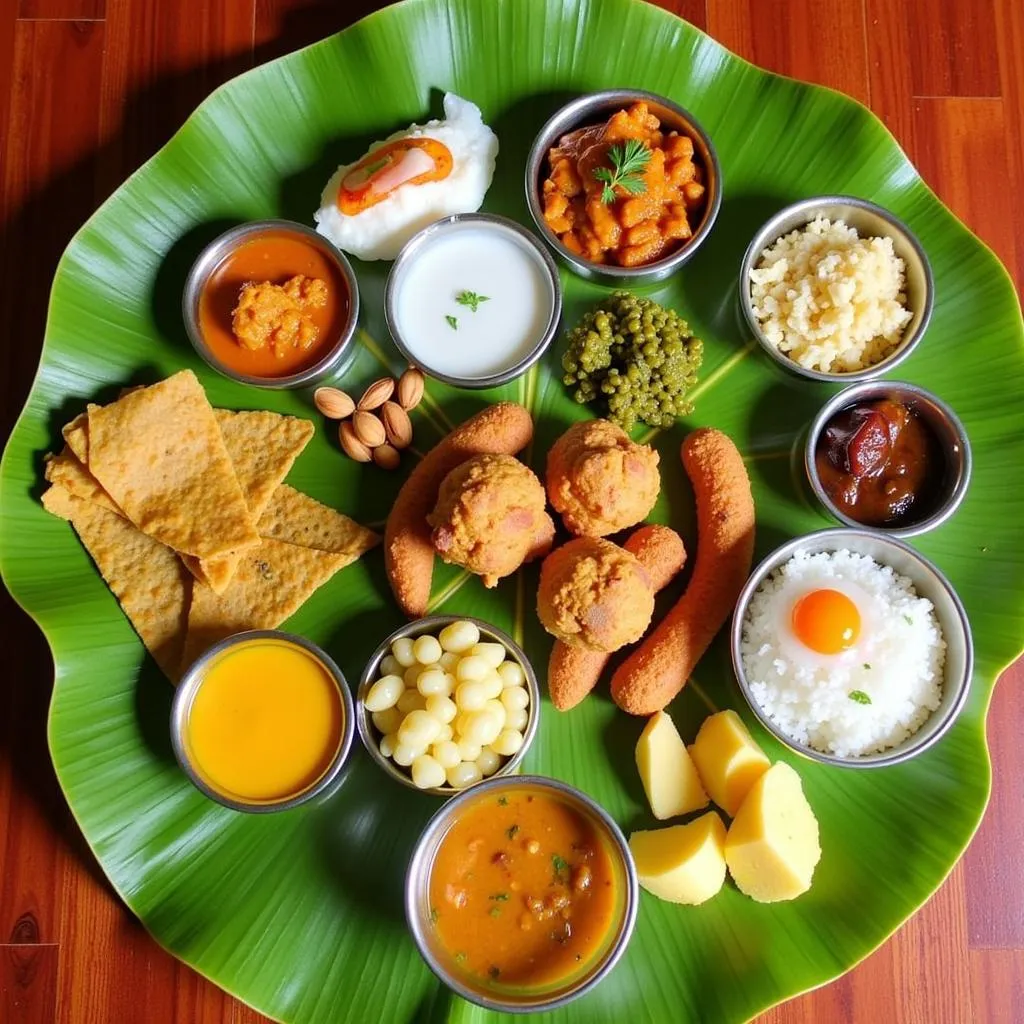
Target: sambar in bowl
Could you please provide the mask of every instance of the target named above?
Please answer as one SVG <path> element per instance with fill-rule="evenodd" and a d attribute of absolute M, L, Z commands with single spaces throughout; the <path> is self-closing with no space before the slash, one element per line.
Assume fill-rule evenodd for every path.
<path fill-rule="evenodd" d="M 587 795 L 559 781 L 538 776 L 492 778 L 455 797 L 429 822 L 414 852 L 406 880 L 406 916 L 420 953 L 436 976 L 462 997 L 489 1009 L 506 1012 L 529 1012 L 560 1007 L 590 990 L 609 973 L 626 948 L 634 927 L 638 903 L 638 884 L 632 856 L 621 832 L 606 812 Z"/>

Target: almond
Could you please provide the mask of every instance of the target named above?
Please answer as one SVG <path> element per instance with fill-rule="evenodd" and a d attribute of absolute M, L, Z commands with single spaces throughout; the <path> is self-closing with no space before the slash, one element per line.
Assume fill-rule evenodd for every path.
<path fill-rule="evenodd" d="M 408 414 L 399 404 L 393 401 L 388 401 L 381 407 L 380 415 L 384 425 L 388 442 L 395 448 L 400 450 L 408 447 L 412 440 L 413 434 L 412 424 Z"/>
<path fill-rule="evenodd" d="M 386 434 L 384 426 L 380 419 L 373 412 L 357 409 L 352 418 L 352 422 L 356 438 L 364 445 L 369 448 L 374 448 L 386 442 Z"/>
<path fill-rule="evenodd" d="M 358 409 L 368 411 L 377 409 L 385 402 L 391 398 L 395 388 L 395 382 L 393 378 L 388 377 L 379 379 L 370 385 L 363 394 L 357 405 Z"/>
<path fill-rule="evenodd" d="M 358 462 L 365 463 L 370 462 L 372 458 L 372 451 L 357 438 L 351 421 L 342 421 L 339 426 L 339 439 L 342 448 L 349 457 Z"/>
<path fill-rule="evenodd" d="M 389 444 L 385 443 L 374 448 L 372 452 L 372 457 L 375 464 L 381 468 L 388 470 L 396 469 L 399 465 L 400 461 L 400 453 L 396 448 Z"/>
<path fill-rule="evenodd" d="M 410 366 L 402 375 L 398 382 L 397 389 L 397 399 L 402 408 L 407 411 L 414 409 L 419 403 L 423 397 L 425 383 L 423 374 L 417 369 Z"/>
<path fill-rule="evenodd" d="M 349 395 L 339 389 L 331 387 L 319 387 L 314 393 L 313 398 L 316 408 L 327 418 L 337 420 L 345 419 L 352 414 L 355 409 L 355 403 Z"/>

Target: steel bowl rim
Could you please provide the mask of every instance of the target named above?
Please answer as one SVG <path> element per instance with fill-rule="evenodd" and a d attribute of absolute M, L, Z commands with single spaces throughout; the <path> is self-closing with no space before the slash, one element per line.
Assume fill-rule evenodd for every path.
<path fill-rule="evenodd" d="M 516 1014 L 546 1011 L 561 1007 L 590 991 L 612 971 L 623 955 L 632 937 L 639 908 L 639 883 L 632 854 L 623 832 L 611 816 L 597 801 L 581 790 L 560 780 L 540 775 L 519 775 L 490 778 L 463 791 L 442 806 L 429 820 L 416 843 L 406 874 L 405 885 L 405 911 L 407 924 L 421 957 L 440 981 L 463 998 L 487 1009 Z M 429 882 L 432 859 L 428 855 L 438 832 L 447 829 L 469 800 L 484 797 L 488 791 L 512 786 L 535 786 L 551 790 L 569 799 L 605 830 L 614 847 L 626 878 L 625 906 L 615 939 L 603 959 L 568 992 L 549 1000 L 526 1005 L 493 999 L 465 985 L 443 967 L 433 955 L 424 937 L 425 927 L 417 905 L 422 886 Z"/>
<path fill-rule="evenodd" d="M 958 510 L 968 491 L 973 469 L 973 459 L 969 437 L 961 421 L 949 404 L 927 389 L 908 382 L 876 379 L 852 384 L 832 396 L 821 408 L 812 421 L 804 447 L 804 469 L 810 485 L 817 499 L 829 514 L 846 526 L 855 529 L 872 529 L 887 536 L 902 539 L 924 534 L 947 522 Z M 873 393 L 876 389 L 911 395 L 933 405 L 957 437 L 962 453 L 962 470 L 954 487 L 931 515 L 915 523 L 901 527 L 868 527 L 843 513 L 834 505 L 822 486 L 815 460 L 815 451 L 822 431 L 832 416 L 864 395 Z"/>
<path fill-rule="evenodd" d="M 363 745 L 372 760 L 394 780 L 419 793 L 450 798 L 464 792 L 476 791 L 478 787 L 493 779 L 509 777 L 521 764 L 538 731 L 540 718 L 540 687 L 534 668 L 521 646 L 507 633 L 485 620 L 469 615 L 427 615 L 397 627 L 378 645 L 368 659 L 361 674 L 355 697 L 356 730 Z M 447 786 L 422 789 L 415 786 L 409 773 L 403 770 L 380 752 L 370 714 L 362 701 L 373 682 L 380 662 L 389 652 L 393 640 L 413 635 L 412 630 L 419 629 L 417 636 L 429 632 L 438 632 L 445 626 L 458 621 L 472 622 L 483 632 L 490 634 L 509 651 L 523 670 L 530 697 L 529 713 L 522 746 L 490 777 L 461 790 Z"/>
<path fill-rule="evenodd" d="M 567 266 L 580 276 L 616 283 L 620 286 L 653 284 L 664 280 L 694 257 L 712 231 L 721 208 L 723 179 L 721 165 L 711 136 L 691 111 L 668 97 L 643 89 L 617 88 L 582 94 L 559 108 L 545 121 L 531 145 L 525 168 L 525 190 L 528 209 L 541 238 L 562 260 Z M 700 155 L 706 166 L 710 195 L 700 226 L 684 244 L 668 256 L 642 267 L 628 268 L 595 263 L 572 252 L 558 239 L 544 221 L 538 183 L 541 167 L 556 136 L 568 130 L 597 108 L 637 100 L 651 101 L 671 111 L 692 129 L 704 150 Z"/>
<path fill-rule="evenodd" d="M 385 287 L 384 300 L 385 321 L 394 343 L 410 365 L 416 366 L 429 376 L 451 386 L 475 390 L 494 387 L 514 380 L 526 373 L 548 350 L 559 330 L 563 304 L 561 283 L 557 268 L 550 254 L 537 236 L 518 222 L 498 214 L 474 212 L 446 216 L 426 225 L 404 244 L 389 271 Z M 401 272 L 415 257 L 417 253 L 433 236 L 451 226 L 464 223 L 501 227 L 512 231 L 539 257 L 547 274 L 552 291 L 552 306 L 543 332 L 529 354 L 507 369 L 482 377 L 461 377 L 436 371 L 415 357 L 401 334 L 396 311 L 396 293 Z"/>
<path fill-rule="evenodd" d="M 186 332 L 194 349 L 207 365 L 222 375 L 239 383 L 271 390 L 291 389 L 314 384 L 329 376 L 351 347 L 358 322 L 360 307 L 358 281 L 348 258 L 325 236 L 306 225 L 286 219 L 274 218 L 239 224 L 223 232 L 204 247 L 191 266 L 182 292 L 181 309 Z M 313 243 L 333 261 L 344 280 L 349 292 L 349 307 L 348 316 L 337 340 L 318 362 L 305 369 L 283 377 L 269 378 L 239 372 L 221 362 L 207 346 L 198 322 L 197 307 L 203 288 L 215 268 L 249 236 L 270 231 L 285 231 L 299 234 Z"/>
<path fill-rule="evenodd" d="M 748 245 L 741 260 L 738 284 L 741 312 L 745 322 L 759 346 L 778 365 L 794 375 L 821 383 L 850 384 L 872 380 L 890 371 L 905 361 L 918 347 L 930 324 L 934 308 L 935 283 L 931 263 L 923 246 L 917 236 L 901 218 L 873 201 L 850 195 L 828 194 L 799 200 L 780 209 L 761 225 Z M 879 362 L 858 371 L 830 373 L 805 368 L 776 349 L 769 343 L 754 315 L 750 302 L 750 273 L 764 249 L 782 237 L 777 224 L 795 214 L 807 215 L 807 224 L 813 217 L 813 210 L 834 205 L 853 206 L 875 214 L 904 236 L 920 262 L 924 280 L 924 300 L 919 322 L 909 342 L 902 340 L 894 352 Z"/>
<path fill-rule="evenodd" d="M 321 647 L 304 637 L 280 630 L 270 629 L 257 629 L 235 633 L 213 645 L 192 663 L 179 682 L 173 698 L 170 718 L 172 746 L 179 765 L 194 786 L 210 799 L 233 810 L 248 813 L 270 813 L 292 809 L 310 801 L 330 790 L 338 783 L 350 755 L 356 727 L 354 703 L 346 678 L 338 665 Z M 252 803 L 232 798 L 218 792 L 205 782 L 191 762 L 184 739 L 187 721 L 192 702 L 203 680 L 204 671 L 213 660 L 226 650 L 256 640 L 277 640 L 297 646 L 318 660 L 333 679 L 342 704 L 344 721 L 338 748 L 324 774 L 308 788 L 296 795 L 279 801 Z"/>
<path fill-rule="evenodd" d="M 743 697 L 760 724 L 788 749 L 811 760 L 841 768 L 874 769 L 887 767 L 908 761 L 929 749 L 947 734 L 958 718 L 969 695 L 974 669 L 974 645 L 969 619 L 960 597 L 944 573 L 931 561 L 902 539 L 863 527 L 830 527 L 796 537 L 778 546 L 761 560 L 751 573 L 736 602 L 730 628 L 730 651 L 734 675 Z M 805 549 L 816 552 L 837 550 L 851 534 L 873 540 L 901 551 L 926 572 L 932 573 L 951 603 L 959 628 L 957 636 L 942 635 L 948 650 L 955 644 L 963 646 L 964 670 L 954 685 L 957 693 L 936 729 L 927 737 L 914 741 L 931 718 L 926 719 L 917 732 L 894 749 L 858 757 L 838 757 L 801 744 L 785 735 L 770 718 L 750 691 L 742 661 L 741 644 L 743 623 L 752 595 L 772 570 L 790 559 L 799 550 Z"/>

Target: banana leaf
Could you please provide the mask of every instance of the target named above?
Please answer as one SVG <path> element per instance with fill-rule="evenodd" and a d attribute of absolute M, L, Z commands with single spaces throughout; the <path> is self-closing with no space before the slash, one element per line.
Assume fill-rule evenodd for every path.
<path fill-rule="evenodd" d="M 914 762 L 881 771 L 851 772 L 798 761 L 756 726 L 742 702 L 720 637 L 670 711 L 688 740 L 710 708 L 738 708 L 772 758 L 795 762 L 820 821 L 823 855 L 811 892 L 790 904 L 755 904 L 730 886 L 701 908 L 679 907 L 643 895 L 637 931 L 624 959 L 597 991 L 549 1016 L 562 1021 L 687 1020 L 735 1022 L 839 975 L 861 960 L 929 898 L 954 865 L 980 822 L 991 784 L 984 720 L 996 676 L 1019 652 L 1024 599 L 1024 443 L 1017 403 L 1024 388 L 1024 330 L 1014 290 L 998 260 L 941 205 L 873 114 L 845 96 L 759 71 L 672 15 L 632 0 L 408 0 L 308 49 L 255 69 L 214 92 L 163 149 L 116 192 L 75 236 L 56 272 L 39 375 L 4 455 L 0 480 L 0 562 L 7 587 L 46 633 L 56 665 L 48 740 L 59 780 L 87 841 L 117 892 L 163 946 L 222 987 L 273 1018 L 291 1022 L 481 1020 L 489 1014 L 448 994 L 422 963 L 404 926 L 401 897 L 407 858 L 436 801 L 394 785 L 357 749 L 342 790 L 322 803 L 275 815 L 242 815 L 215 805 L 192 788 L 174 762 L 168 731 L 171 690 L 143 650 L 72 531 L 40 508 L 41 454 L 59 444 L 59 426 L 90 401 L 191 366 L 217 407 L 262 408 L 315 417 L 308 393 L 252 390 L 212 373 L 191 351 L 180 318 L 180 290 L 190 262 L 206 242 L 232 223 L 277 215 L 309 222 L 329 173 L 396 128 L 438 112 L 441 93 L 450 89 L 477 102 L 502 143 L 497 172 L 483 209 L 528 222 L 521 179 L 527 150 L 544 119 L 572 95 L 613 86 L 639 86 L 672 97 L 694 113 L 715 141 L 726 181 L 720 218 L 708 242 L 683 272 L 645 293 L 681 312 L 706 347 L 693 416 L 652 438 L 662 457 L 663 492 L 652 518 L 673 525 L 694 543 L 692 496 L 677 455 L 685 431 L 709 423 L 730 433 L 746 457 L 758 510 L 758 557 L 789 537 L 826 525 L 808 497 L 799 466 L 801 433 L 830 390 L 786 375 L 754 349 L 739 316 L 736 271 L 756 227 L 781 205 L 812 194 L 850 193 L 875 199 L 910 224 L 931 257 L 937 306 L 925 341 L 898 374 L 947 398 L 965 423 L 974 447 L 975 475 L 967 500 L 952 521 L 914 542 L 957 587 L 973 624 L 978 656 L 968 705 L 948 737 Z M 544 703 L 541 727 L 524 769 L 566 779 L 597 798 L 627 830 L 650 823 L 632 754 L 642 723 L 624 715 L 601 692 L 567 715 Z M 339 574 L 289 621 L 288 628 L 321 643 L 354 681 L 376 642 L 400 622 L 377 551 Z M 432 382 L 414 423 L 421 449 L 486 402 L 508 397 L 527 403 L 538 425 L 529 459 L 540 470 L 552 438 L 583 415 L 560 381 L 563 337 L 528 376 L 487 393 L 460 392 Z M 369 524 L 385 519 L 401 478 L 344 459 L 327 423 L 290 474 L 291 484 Z M 545 665 L 550 645 L 533 612 L 535 567 L 489 591 L 453 568 L 437 572 L 433 606 L 482 616 L 521 636 L 537 666 Z M 384 327 L 382 300 L 387 264 L 356 264 L 364 310 L 358 359 L 343 383 L 351 391 L 403 365 Z M 563 273 L 567 326 L 608 290 Z"/>

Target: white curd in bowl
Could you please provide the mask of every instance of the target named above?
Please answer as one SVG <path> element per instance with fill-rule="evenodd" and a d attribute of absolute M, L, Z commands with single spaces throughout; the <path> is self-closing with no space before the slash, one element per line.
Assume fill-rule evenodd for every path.
<path fill-rule="evenodd" d="M 478 216 L 438 222 L 412 241 L 395 265 L 388 286 L 389 327 L 410 362 L 430 374 L 460 382 L 499 383 L 491 378 L 523 372 L 553 335 L 558 313 L 557 274 L 524 230 L 496 218 Z"/>

